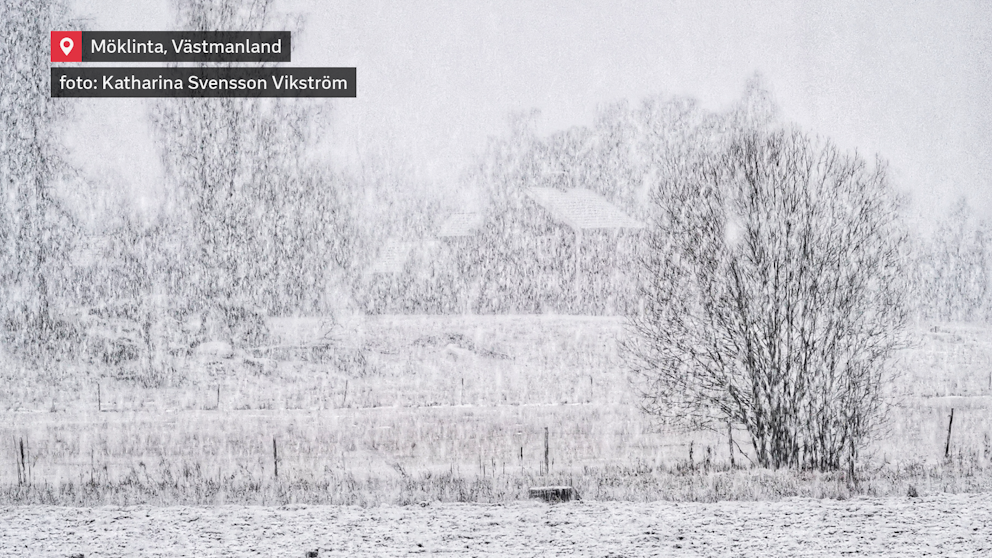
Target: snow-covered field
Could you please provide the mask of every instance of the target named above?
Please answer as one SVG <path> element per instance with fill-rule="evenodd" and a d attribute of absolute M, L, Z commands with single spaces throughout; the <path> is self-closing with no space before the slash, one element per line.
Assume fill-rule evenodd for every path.
<path fill-rule="evenodd" d="M 850 495 L 841 480 L 801 478 L 781 472 L 726 472 L 725 442 L 720 436 L 660 431 L 634 406 L 615 347 L 623 324 L 614 318 L 518 317 L 381 317 L 352 324 L 337 333 L 344 346 L 362 354 L 366 368 L 361 371 L 322 361 L 286 360 L 247 372 L 234 362 L 189 369 L 185 383 L 174 388 L 142 389 L 108 376 L 80 376 L 56 391 L 12 376 L 0 417 L 0 440 L 25 440 L 33 491 L 53 497 L 18 497 L 17 451 L 0 450 L 0 478 L 10 502 L 58 502 L 63 507 L 28 505 L 0 508 L 0 556 L 300 556 L 319 547 L 322 556 L 433 554 L 459 556 L 750 556 L 925 555 L 978 556 L 992 553 L 992 493 L 987 491 L 990 467 L 992 334 L 988 329 L 945 326 L 918 331 L 918 344 L 904 353 L 905 375 L 894 389 L 897 403 L 889 433 L 870 447 L 861 494 L 888 495 L 884 498 L 802 499 L 787 495 Z M 573 481 L 586 498 L 584 502 L 551 506 L 523 499 L 533 482 Z M 317 321 L 276 324 L 280 344 L 304 344 L 324 336 Z M 540 471 L 544 428 L 550 425 L 553 480 L 542 478 Z M 233 503 L 334 502 L 365 502 L 368 506 L 246 506 Z M 950 460 L 943 460 L 948 411 L 956 408 Z M 464 504 L 453 490 L 481 480 L 491 489 L 474 491 Z M 153 502 L 153 506 L 69 507 L 94 503 Z M 273 479 L 273 438 L 279 439 L 280 477 Z M 450 473 L 433 493 L 430 473 Z M 333 485 L 308 500 L 306 486 Z M 215 501 L 221 505 L 189 508 L 172 504 Z M 342 493 L 333 486 L 343 480 L 359 482 Z M 906 498 L 908 483 L 919 488 L 920 498 Z M 102 412 L 96 408 L 95 385 L 100 385 Z M 59 492 L 61 483 L 74 484 L 74 493 Z M 710 445 L 716 472 L 707 472 Z M 258 490 L 240 496 L 238 490 L 258 484 Z"/>
<path fill-rule="evenodd" d="M 776 502 L 666 503 L 621 503 L 583 502 L 553 505 L 525 501 L 506 505 L 440 504 L 364 508 L 327 506 L 241 507 L 127 507 L 75 508 L 43 506 L 0 508 L 0 556 L 82 556 L 93 558 L 116 556 L 227 556 L 304 557 L 308 551 L 319 550 L 319 556 L 393 556 L 418 555 L 535 557 L 540 556 L 744 556 L 988 556 L 992 551 L 992 494 L 948 495 L 944 494 L 931 497 L 835 500 L 788 499 Z"/>
<path fill-rule="evenodd" d="M 689 465 L 730 466 L 726 438 L 720 433 L 661 431 L 637 408 L 615 346 L 623 332 L 622 319 L 567 316 L 380 316 L 345 321 L 330 330 L 320 318 L 273 322 L 274 343 L 297 347 L 331 337 L 337 350 L 362 355 L 361 368 L 346 362 L 297 359 L 285 354 L 253 369 L 236 358 L 209 365 L 191 361 L 182 385 L 143 389 L 104 370 L 67 377 L 54 386 L 9 372 L 0 421 L 0 486 L 17 489 L 21 439 L 31 484 L 55 488 L 56 497 L 25 497 L 7 491 L 11 502 L 188 504 L 215 501 L 211 498 L 147 499 L 81 497 L 83 484 L 113 485 L 130 478 L 152 487 L 170 483 L 190 469 L 205 487 L 212 481 L 232 487 L 273 481 L 273 439 L 279 444 L 280 482 L 376 478 L 393 485 L 406 478 L 448 472 L 471 483 L 478 476 L 510 491 L 494 501 L 509 501 L 542 470 L 544 428 L 549 427 L 551 471 L 599 500 L 710 499 L 831 494 L 820 490 L 709 490 L 704 494 L 670 489 L 685 484 L 681 478 L 662 483 L 646 494 L 632 479 L 648 479 L 655 486 L 657 473 Z M 944 324 L 915 332 L 916 344 L 902 355 L 905 375 L 894 387 L 896 405 L 888 432 L 868 449 L 865 475 L 888 478 L 867 495 L 905 494 L 907 482 L 916 484 L 923 494 L 982 491 L 992 463 L 992 384 L 992 330 Z M 345 503 L 400 503 L 395 496 L 370 494 Z M 955 408 L 950 464 L 944 460 L 948 415 Z M 67 482 L 77 485 L 74 498 L 63 498 L 56 487 Z M 256 503 L 253 499 L 234 496 L 218 503 Z M 618 472 L 628 486 L 618 491 L 612 478 Z M 747 450 L 745 432 L 734 437 Z M 338 502 L 318 498 L 282 501 Z"/>

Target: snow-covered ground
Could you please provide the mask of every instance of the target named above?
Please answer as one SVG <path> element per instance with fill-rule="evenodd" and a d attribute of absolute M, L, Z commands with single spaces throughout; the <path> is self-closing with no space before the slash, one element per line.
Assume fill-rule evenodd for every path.
<path fill-rule="evenodd" d="M 10 387 L 0 395 L 0 485 L 17 489 L 19 452 L 9 446 L 23 440 L 30 482 L 36 487 L 95 481 L 111 485 L 133 475 L 155 486 L 191 467 L 203 473 L 201 479 L 234 478 L 239 483 L 271 482 L 273 475 L 273 438 L 278 440 L 280 480 L 320 482 L 348 476 L 375 477 L 395 484 L 402 470 L 414 476 L 451 471 L 470 482 L 477 478 L 537 475 L 543 463 L 544 428 L 550 429 L 550 459 L 553 472 L 601 486 L 605 469 L 671 469 L 688 462 L 691 448 L 697 465 L 710 457 L 717 466 L 729 466 L 728 443 L 723 433 L 666 431 L 637 409 L 615 343 L 623 328 L 622 318 L 576 316 L 381 316 L 344 319 L 334 328 L 321 319 L 273 320 L 274 343 L 287 346 L 312 344 L 327 338 L 338 348 L 361 350 L 368 371 L 364 374 L 335 362 L 284 360 L 259 372 L 229 358 L 217 370 L 191 362 L 185 385 L 143 389 L 123 380 L 90 375 L 78 385 L 52 386 L 11 374 Z M 992 328 L 942 324 L 914 331 L 915 344 L 901 355 L 903 376 L 895 386 L 889 429 L 867 449 L 864 475 L 885 480 L 874 495 L 906 493 L 902 481 L 916 483 L 921 493 L 974 492 L 986 487 L 992 456 L 992 384 Z M 630 500 L 686 499 L 665 491 L 646 492 L 625 475 Z M 130 503 L 147 500 L 55 498 L 66 504 Z M 950 410 L 955 410 L 950 449 L 952 466 L 944 459 Z M 618 498 L 617 493 L 580 486 L 594 500 Z M 371 495 L 362 502 L 399 503 L 393 496 Z M 738 431 L 733 438 L 747 451 L 747 434 Z M 778 495 L 813 495 L 819 491 L 790 490 Z M 236 497 L 220 503 L 254 503 Z M 765 491 L 744 490 L 760 500 Z M 191 502 L 151 499 L 160 504 Z"/>
<path fill-rule="evenodd" d="M 88 558 L 115 556 L 231 556 L 302 557 L 319 548 L 319 556 L 388 556 L 423 555 L 532 557 L 537 556 L 754 556 L 986 556 L 992 554 L 992 494 L 943 494 L 916 498 L 857 498 L 845 501 L 788 499 L 776 502 L 654 503 L 583 502 L 549 506 L 538 502 L 521 502 L 507 505 L 437 504 L 364 508 L 324 506 L 242 507 L 127 507 L 79 508 L 37 506 L 0 508 L 0 556 L 84 556 Z"/>

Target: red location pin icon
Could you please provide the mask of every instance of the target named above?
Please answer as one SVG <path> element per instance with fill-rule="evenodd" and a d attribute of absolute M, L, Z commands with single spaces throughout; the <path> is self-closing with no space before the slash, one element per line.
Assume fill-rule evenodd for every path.
<path fill-rule="evenodd" d="M 82 31 L 51 31 L 51 62 L 81 62 L 83 46 L 82 35 Z"/>

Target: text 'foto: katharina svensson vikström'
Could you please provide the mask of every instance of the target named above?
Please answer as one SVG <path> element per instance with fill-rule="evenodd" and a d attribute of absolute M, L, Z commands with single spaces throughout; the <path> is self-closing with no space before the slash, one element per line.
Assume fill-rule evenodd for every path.
<path fill-rule="evenodd" d="M 95 67 L 52 67 L 52 97 L 356 97 L 356 68 L 329 68 L 245 67 L 153 68 Z"/>

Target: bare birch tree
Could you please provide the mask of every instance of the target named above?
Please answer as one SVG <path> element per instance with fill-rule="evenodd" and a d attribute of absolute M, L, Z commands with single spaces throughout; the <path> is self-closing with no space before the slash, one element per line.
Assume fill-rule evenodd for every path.
<path fill-rule="evenodd" d="M 903 278 L 904 238 L 898 225 L 897 209 L 881 160 L 871 167 L 857 155 L 846 155 L 828 142 L 811 139 L 797 131 L 747 132 L 729 141 L 726 151 L 685 156 L 655 197 L 659 213 L 642 267 L 645 309 L 631 318 L 624 350 L 648 411 L 677 423 L 725 428 L 728 421 L 746 428 L 761 466 L 831 469 L 854 466 L 860 448 L 884 417 L 883 386 L 906 319 Z"/>
<path fill-rule="evenodd" d="M 312 158 L 314 149 L 325 129 L 326 99 L 301 99 L 192 98 L 162 100 L 155 105 L 152 117 L 172 193 L 175 216 L 188 233 L 187 260 L 180 263 L 183 274 L 178 296 L 201 306 L 222 304 L 259 306 L 272 313 L 318 309 L 327 283 L 349 265 L 347 245 L 350 216 L 339 193 L 341 179 Z M 219 0 L 176 0 L 175 4 L 181 28 L 192 30 L 263 30 L 273 24 L 272 1 L 248 4 Z"/>

